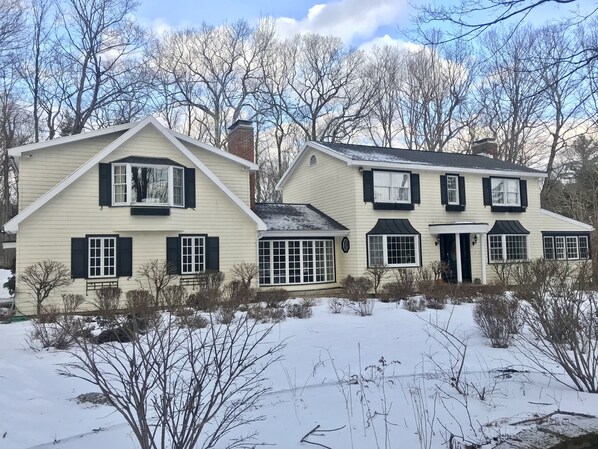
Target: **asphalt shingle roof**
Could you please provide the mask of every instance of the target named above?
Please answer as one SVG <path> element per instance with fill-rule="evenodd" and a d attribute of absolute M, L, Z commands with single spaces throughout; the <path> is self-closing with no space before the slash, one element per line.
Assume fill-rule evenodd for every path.
<path fill-rule="evenodd" d="M 471 169 L 526 172 L 540 174 L 545 172 L 524 166 L 484 156 L 444 152 L 418 151 L 414 150 L 371 146 L 339 143 L 315 142 L 340 155 L 355 161 L 395 163 L 400 164 L 413 164 Z"/>
<path fill-rule="evenodd" d="M 257 203 L 255 212 L 265 223 L 269 231 L 342 231 L 347 230 L 347 228 L 309 204 L 264 203 Z"/>

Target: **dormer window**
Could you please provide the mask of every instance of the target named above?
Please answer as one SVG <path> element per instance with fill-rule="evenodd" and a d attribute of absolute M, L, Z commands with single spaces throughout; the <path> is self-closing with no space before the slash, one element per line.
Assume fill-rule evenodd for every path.
<path fill-rule="evenodd" d="M 113 205 L 158 206 L 184 206 L 184 167 L 164 166 L 129 163 L 124 164 L 116 163 L 112 165 L 112 177 Z"/>

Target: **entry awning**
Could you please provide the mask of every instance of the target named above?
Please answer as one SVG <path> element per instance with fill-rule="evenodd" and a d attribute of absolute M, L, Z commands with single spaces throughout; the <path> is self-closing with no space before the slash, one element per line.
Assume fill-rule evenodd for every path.
<path fill-rule="evenodd" d="M 489 234 L 529 234 L 530 232 L 522 226 L 518 220 L 496 220 L 494 225 L 488 233 Z"/>
<path fill-rule="evenodd" d="M 430 234 L 434 235 L 449 234 L 483 234 L 488 232 L 489 227 L 487 223 L 459 222 L 454 223 L 436 224 L 429 225 Z"/>
<path fill-rule="evenodd" d="M 366 235 L 418 235 L 420 234 L 411 224 L 408 219 L 379 219 L 376 224 Z"/>

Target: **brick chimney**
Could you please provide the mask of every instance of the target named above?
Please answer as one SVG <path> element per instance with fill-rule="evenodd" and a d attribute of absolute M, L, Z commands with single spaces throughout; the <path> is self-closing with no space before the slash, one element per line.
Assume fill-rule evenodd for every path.
<path fill-rule="evenodd" d="M 487 138 L 479 140 L 473 142 L 471 148 L 471 153 L 474 155 L 479 155 L 491 158 L 498 158 L 498 145 L 495 138 Z"/>
<path fill-rule="evenodd" d="M 236 120 L 228 129 L 228 152 L 254 163 L 255 163 L 254 137 L 254 130 L 252 122 L 247 120 Z M 253 211 L 255 208 L 255 187 L 256 175 L 254 171 L 249 174 L 250 202 L 250 206 Z"/>

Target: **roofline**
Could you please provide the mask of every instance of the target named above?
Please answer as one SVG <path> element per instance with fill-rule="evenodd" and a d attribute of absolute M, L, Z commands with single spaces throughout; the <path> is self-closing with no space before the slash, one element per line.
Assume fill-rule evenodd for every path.
<path fill-rule="evenodd" d="M 173 130 L 169 129 L 168 130 L 171 134 L 178 139 L 191 144 L 199 147 L 207 151 L 237 163 L 247 168 L 252 171 L 259 171 L 259 166 L 256 164 L 242 158 L 231 153 L 208 144 Z"/>
<path fill-rule="evenodd" d="M 590 225 L 570 218 L 545 209 L 540 209 L 541 214 L 572 224 L 580 227 L 588 231 L 593 231 L 594 227 Z"/>
<path fill-rule="evenodd" d="M 323 145 L 313 141 L 308 141 L 293 161 L 275 186 L 275 190 L 281 190 L 309 147 L 319 151 L 344 162 L 349 166 L 358 166 L 368 168 L 391 168 L 409 170 L 436 171 L 440 172 L 453 171 L 457 170 L 462 173 L 474 173 L 488 175 L 511 176 L 525 177 L 546 178 L 547 174 L 540 171 L 531 172 L 512 170 L 498 170 L 457 167 L 440 165 L 431 165 L 416 163 L 378 162 L 355 160 L 345 157 Z"/>
<path fill-rule="evenodd" d="M 288 237 L 292 238 L 303 237 L 329 237 L 346 236 L 350 234 L 349 230 L 324 231 L 320 230 L 304 231 L 269 231 L 268 230 L 260 232 L 260 237 Z"/>
<path fill-rule="evenodd" d="M 152 126 L 187 157 L 188 159 L 214 183 L 257 224 L 259 231 L 268 229 L 264 222 L 210 170 L 185 146 L 164 127 L 153 116 L 148 116 L 125 133 L 111 143 L 84 164 L 28 206 L 20 213 L 4 224 L 4 228 L 5 232 L 12 233 L 18 232 L 18 224 L 37 211 L 53 198 L 65 189 L 127 141 L 148 125 Z"/>
<path fill-rule="evenodd" d="M 68 136 L 61 137 L 47 141 L 30 144 L 12 148 L 11 147 L 8 151 L 9 156 L 14 157 L 20 157 L 22 153 L 44 149 L 59 145 L 71 143 L 87 139 L 129 130 L 141 122 L 133 122 L 101 129 Z"/>

